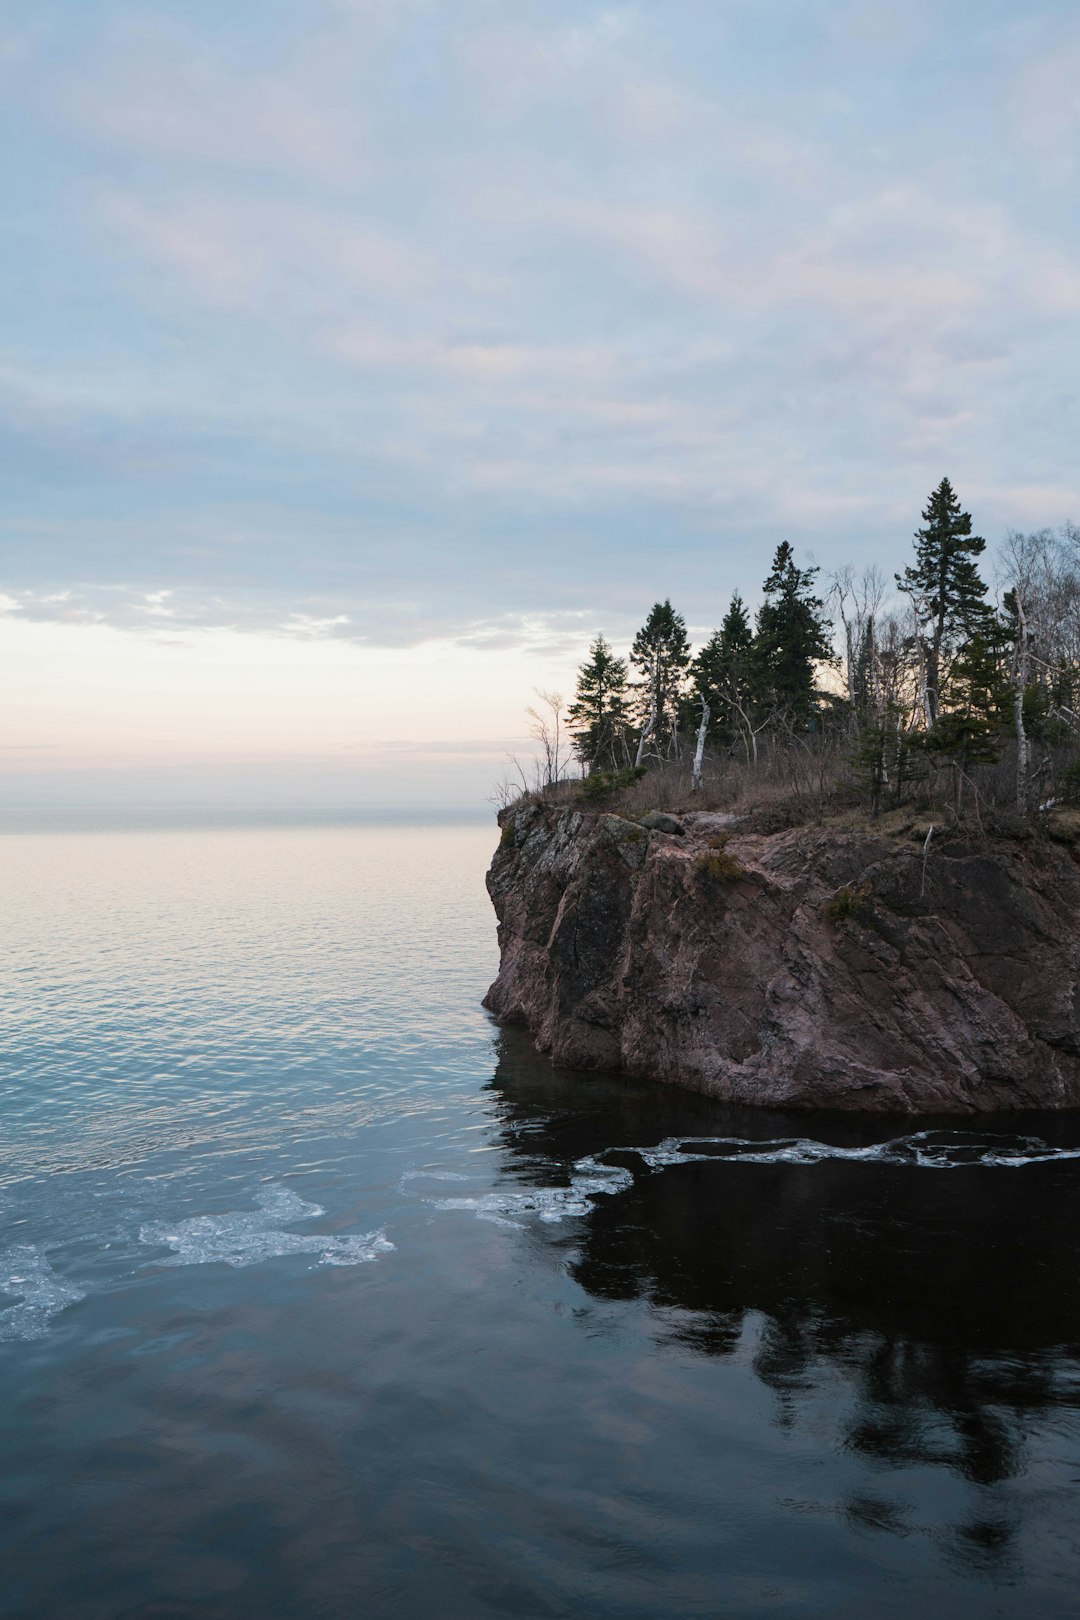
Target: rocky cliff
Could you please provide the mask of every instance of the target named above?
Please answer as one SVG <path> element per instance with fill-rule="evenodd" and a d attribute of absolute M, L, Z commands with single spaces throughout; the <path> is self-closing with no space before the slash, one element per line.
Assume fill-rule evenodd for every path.
<path fill-rule="evenodd" d="M 940 839 L 924 859 L 921 844 L 862 831 L 805 828 L 764 836 L 724 827 L 729 818 L 704 814 L 650 818 L 652 827 L 610 815 L 527 802 L 501 813 L 502 838 L 487 880 L 500 925 L 501 967 L 484 1003 L 498 1019 L 525 1023 L 539 1047 L 560 1064 L 617 1069 L 751 1104 L 944 1113 L 1080 1106 L 1080 874 L 1069 852 L 1050 844 L 989 844 Z"/>

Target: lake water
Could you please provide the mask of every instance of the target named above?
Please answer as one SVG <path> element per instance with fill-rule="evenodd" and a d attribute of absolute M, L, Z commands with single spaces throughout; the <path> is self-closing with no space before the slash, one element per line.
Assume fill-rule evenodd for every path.
<path fill-rule="evenodd" d="M 519 1033 L 496 1030 L 478 1004 L 496 966 L 494 925 L 482 878 L 496 836 L 491 823 L 52 827 L 0 837 L 4 925 L 0 1214 L 0 1610 L 36 1620 L 370 1620 L 375 1617 L 945 1617 L 1076 1615 L 1080 1549 L 1080 1120 L 1044 1117 L 956 1126 L 739 1111 L 661 1087 L 554 1071 Z"/>

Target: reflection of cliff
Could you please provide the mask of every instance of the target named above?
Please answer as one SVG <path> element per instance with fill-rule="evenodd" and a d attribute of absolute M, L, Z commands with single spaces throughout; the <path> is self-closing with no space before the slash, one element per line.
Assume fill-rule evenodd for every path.
<path fill-rule="evenodd" d="M 1076 1218 L 1075 1167 L 945 1172 L 849 1165 L 759 1166 L 741 1163 L 676 1167 L 640 1179 L 620 1198 L 598 1200 L 586 1223 L 574 1276 L 589 1292 L 608 1298 L 646 1298 L 654 1304 L 694 1313 L 671 1329 L 683 1341 L 710 1354 L 732 1353 L 752 1312 L 764 1318 L 753 1359 L 756 1372 L 796 1412 L 801 1395 L 831 1370 L 854 1386 L 855 1408 L 845 1417 L 844 1445 L 894 1464 L 943 1463 L 981 1484 L 1014 1474 L 1023 1415 L 1065 1398 L 1055 1389 L 1053 1366 L 1063 1345 L 1080 1355 L 1080 1309 L 1076 1246 L 1067 1242 L 1047 1256 L 1046 1233 Z"/>
<path fill-rule="evenodd" d="M 1074 1402 L 1080 1338 L 1080 1162 L 1060 1161 L 1013 1170 L 974 1167 L 943 1171 L 873 1163 L 768 1164 L 745 1161 L 689 1162 L 649 1173 L 628 1154 L 635 1181 L 624 1193 L 597 1198 L 579 1223 L 572 1275 L 593 1296 L 611 1300 L 645 1300 L 658 1307 L 657 1332 L 709 1356 L 750 1355 L 757 1376 L 776 1394 L 775 1421 L 792 1425 L 827 1411 L 832 1445 L 889 1468 L 944 1467 L 978 1486 L 991 1486 L 1018 1474 L 1028 1425 Z M 494 1083 L 514 1173 L 549 1183 L 569 1176 L 574 1159 L 621 1144 L 644 1145 L 672 1132 L 753 1134 L 762 1140 L 806 1129 L 806 1118 L 713 1107 L 664 1109 L 672 1093 L 553 1072 L 510 1035 Z M 991 1516 L 958 1529 L 957 1552 L 985 1559 L 998 1556 L 1009 1539 L 1008 1525 Z M 851 1513 L 887 1525 L 892 1508 L 882 1494 L 848 1503 Z M 831 1140 L 857 1145 L 864 1127 L 834 1117 Z M 1063 1140 L 1067 1123 L 1053 1122 Z"/>
<path fill-rule="evenodd" d="M 925 859 L 918 843 L 847 829 L 804 828 L 770 836 L 718 832 L 716 816 L 688 815 L 661 831 L 621 818 L 528 802 L 502 812 L 502 836 L 487 881 L 499 921 L 501 964 L 486 1003 L 501 1020 L 522 1022 L 556 1061 L 653 1077 L 733 1100 L 764 1105 L 965 1113 L 1017 1108 L 1080 1107 L 1080 875 L 1066 853 L 1053 845 L 979 844 L 941 837 Z"/>

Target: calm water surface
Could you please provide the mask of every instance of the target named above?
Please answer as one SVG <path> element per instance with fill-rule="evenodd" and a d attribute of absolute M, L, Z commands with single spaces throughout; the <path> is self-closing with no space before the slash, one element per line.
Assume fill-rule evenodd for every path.
<path fill-rule="evenodd" d="M 554 1071 L 478 1007 L 497 960 L 483 874 L 494 840 L 490 825 L 331 824 L 11 831 L 0 839 L 4 924 L 0 1210 L 0 1608 L 6 1616 L 234 1620 L 438 1617 L 1075 1616 L 1080 1559 L 1080 1121 L 1038 1117 L 959 1128 L 742 1112 L 659 1088 Z"/>

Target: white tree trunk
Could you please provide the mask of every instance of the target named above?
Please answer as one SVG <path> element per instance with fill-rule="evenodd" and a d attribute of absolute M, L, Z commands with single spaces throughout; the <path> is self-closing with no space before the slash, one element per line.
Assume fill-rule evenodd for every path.
<path fill-rule="evenodd" d="M 692 791 L 700 791 L 702 784 L 702 763 L 707 730 L 711 715 L 710 705 L 702 699 L 702 716 L 698 730 L 691 783 Z"/>
<path fill-rule="evenodd" d="M 639 741 L 635 761 L 635 769 L 641 766 L 647 742 L 656 730 L 660 707 L 660 671 L 658 654 L 654 654 L 649 671 L 650 687 L 650 711 Z"/>
<path fill-rule="evenodd" d="M 652 706 L 645 726 L 640 737 L 635 759 L 635 769 L 641 766 L 646 744 L 655 729 L 657 717 L 657 707 L 656 698 L 654 693 Z"/>
<path fill-rule="evenodd" d="M 1019 635 L 1017 647 L 1014 700 L 1015 724 L 1017 748 L 1017 770 L 1016 785 L 1017 807 L 1021 814 L 1025 814 L 1027 809 L 1029 758 L 1029 745 L 1024 723 L 1023 708 L 1028 676 L 1028 648 L 1027 623 L 1019 593 L 1015 591 L 1015 596 L 1019 626 Z"/>

